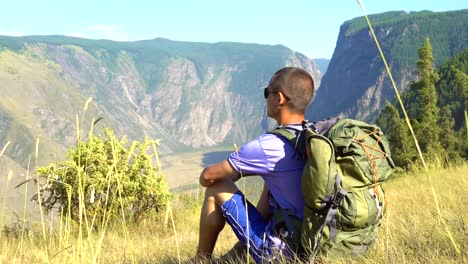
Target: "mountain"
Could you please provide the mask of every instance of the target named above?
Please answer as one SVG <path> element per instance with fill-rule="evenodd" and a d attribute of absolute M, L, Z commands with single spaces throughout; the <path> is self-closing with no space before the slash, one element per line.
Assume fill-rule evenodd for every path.
<path fill-rule="evenodd" d="M 0 148 L 10 141 L 5 153 L 6 157 L 17 162 L 23 169 L 28 165 L 30 153 L 34 164 L 36 139 L 39 139 L 39 164 L 62 158 L 65 150 L 73 145 L 76 139 L 76 120 L 79 119 L 81 139 L 85 137 L 93 119 L 102 118 L 95 126 L 95 133 L 100 133 L 105 126 L 111 127 L 120 136 L 127 135 L 129 139 L 142 139 L 143 135 L 161 139 L 160 152 L 167 153 L 192 148 L 235 143 L 241 144 L 263 132 L 265 101 L 261 92 L 274 72 L 283 66 L 299 66 L 311 73 L 318 87 L 321 78 L 319 70 L 312 60 L 281 45 L 264 45 L 233 43 L 213 43 L 178 42 L 160 38 L 152 40 L 129 42 L 119 42 L 104 40 L 93 40 L 60 36 L 41 36 L 11 37 L 1 36 L 0 42 Z M 82 117 L 84 104 L 90 96 L 94 98 L 86 114 Z"/>
<path fill-rule="evenodd" d="M 330 60 L 331 59 L 317 58 L 312 60 L 314 61 L 315 65 L 316 64 L 323 76 L 326 72 L 327 71 Z"/>
<path fill-rule="evenodd" d="M 318 120 L 332 116 L 341 115 L 368 121 L 373 121 L 377 116 L 379 111 L 385 104 L 386 100 L 392 100 L 395 94 L 381 58 L 364 17 L 358 17 L 342 24 L 335 49 L 328 68 L 322 80 L 321 85 L 307 114 L 309 119 Z M 429 36 L 432 46 L 436 66 L 468 48 L 468 10 L 463 10 L 437 13 L 428 11 L 412 12 L 395 11 L 369 16 L 371 22 L 386 58 L 399 91 L 405 91 L 415 76 L 413 72 L 417 59 L 417 50 L 422 44 L 426 36 Z"/>

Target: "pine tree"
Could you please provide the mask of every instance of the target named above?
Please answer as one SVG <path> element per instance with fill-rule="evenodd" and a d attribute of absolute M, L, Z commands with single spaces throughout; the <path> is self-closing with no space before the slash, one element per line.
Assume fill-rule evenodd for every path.
<path fill-rule="evenodd" d="M 438 123 L 439 109 L 437 105 L 437 95 L 435 85 L 439 78 L 437 73 L 434 68 L 434 59 L 432 53 L 432 47 L 428 37 L 426 37 L 425 41 L 418 51 L 419 57 L 416 67 L 416 72 L 419 78 L 419 79 L 411 84 L 410 89 L 411 98 L 406 98 L 412 106 L 410 109 L 409 114 L 415 133 L 420 145 L 422 152 L 431 156 L 440 154 L 442 148 L 441 148 L 439 140 L 439 128 L 437 124 Z"/>
<path fill-rule="evenodd" d="M 458 138 L 456 137 L 454 129 L 455 121 L 452 113 L 449 107 L 447 105 L 441 109 L 440 116 L 439 124 L 440 130 L 440 141 L 441 145 L 449 159 L 453 161 L 459 159 L 460 156 L 457 150 L 457 145 L 463 142 L 458 142 Z"/>
<path fill-rule="evenodd" d="M 414 143 L 412 141 L 409 131 L 408 127 L 404 121 L 400 117 L 400 115 L 396 107 L 387 101 L 385 106 L 382 110 L 376 122 L 379 125 L 386 135 L 390 143 L 392 158 L 396 166 L 405 168 L 409 166 L 409 164 L 417 158 L 417 154 Z"/>
<path fill-rule="evenodd" d="M 440 79 L 436 84 L 436 88 L 438 95 L 438 105 L 441 109 L 445 106 L 449 107 L 455 120 L 455 130 L 459 130 L 465 126 L 465 121 L 464 112 L 468 107 L 468 48 L 465 51 L 445 62 L 440 68 L 439 73 Z"/>
<path fill-rule="evenodd" d="M 468 120 L 465 120 L 465 112 L 468 107 L 468 49 L 447 61 L 440 67 L 438 75 L 434 70 L 432 53 L 429 38 L 424 43 L 419 50 L 419 60 L 416 66 L 417 79 L 411 85 L 402 95 L 403 102 L 417 137 L 423 153 L 430 156 L 436 155 L 440 158 L 447 158 L 451 161 L 455 161 L 461 158 L 468 159 Z M 403 115 L 402 111 L 398 111 L 399 106 L 396 102 L 392 104 L 388 103 L 382 110 L 376 122 L 386 134 L 389 139 L 393 158 L 396 164 L 401 167 L 406 167 L 417 158 L 414 142 L 409 133 L 405 122 L 401 119 Z"/>
<path fill-rule="evenodd" d="M 447 146 L 447 141 L 452 140 L 445 137 L 452 137 L 445 134 L 449 131 L 444 131 L 447 127 L 443 123 L 448 124 L 443 119 L 447 119 L 447 114 L 443 108 L 447 107 L 450 111 L 454 122 L 453 130 L 455 139 L 454 148 L 457 153 L 456 155 L 465 159 L 468 159 L 468 140 L 466 130 L 466 122 L 464 113 L 468 107 L 468 48 L 465 51 L 455 56 L 447 61 L 440 67 L 439 72 L 440 79 L 436 84 L 436 88 L 438 95 L 438 105 L 441 109 L 440 125 L 441 127 L 440 140 L 443 148 L 447 150 L 447 148 L 451 150 L 450 146 Z"/>

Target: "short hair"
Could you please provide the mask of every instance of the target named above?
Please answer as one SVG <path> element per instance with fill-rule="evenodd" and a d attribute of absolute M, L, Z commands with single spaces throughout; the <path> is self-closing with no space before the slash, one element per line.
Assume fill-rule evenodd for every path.
<path fill-rule="evenodd" d="M 272 91 L 277 92 L 282 92 L 285 96 L 289 98 L 287 105 L 289 109 L 293 112 L 300 113 L 305 113 L 312 99 L 314 92 L 314 82 L 310 74 L 304 70 L 300 68 L 294 67 L 286 67 L 279 70 L 273 75 L 273 79 L 270 85 Z"/>

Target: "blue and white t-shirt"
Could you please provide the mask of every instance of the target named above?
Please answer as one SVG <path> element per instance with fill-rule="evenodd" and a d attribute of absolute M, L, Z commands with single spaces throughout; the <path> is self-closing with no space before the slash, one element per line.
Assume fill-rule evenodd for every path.
<path fill-rule="evenodd" d="M 283 208 L 289 209 L 293 209 L 297 217 L 303 219 L 303 210 L 304 202 L 301 187 L 301 178 L 304 162 L 290 143 L 285 139 L 272 134 L 263 134 L 258 138 L 241 147 L 239 151 L 231 154 L 228 160 L 235 170 L 239 172 L 261 176 L 264 180 L 276 202 Z M 297 129 L 301 129 L 300 125 Z"/>

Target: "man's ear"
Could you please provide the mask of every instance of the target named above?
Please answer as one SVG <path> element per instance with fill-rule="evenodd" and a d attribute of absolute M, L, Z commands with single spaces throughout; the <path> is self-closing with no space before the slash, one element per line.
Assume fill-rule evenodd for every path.
<path fill-rule="evenodd" d="M 282 92 L 278 92 L 278 97 L 279 103 L 280 105 L 284 105 L 286 104 L 288 100 Z"/>

